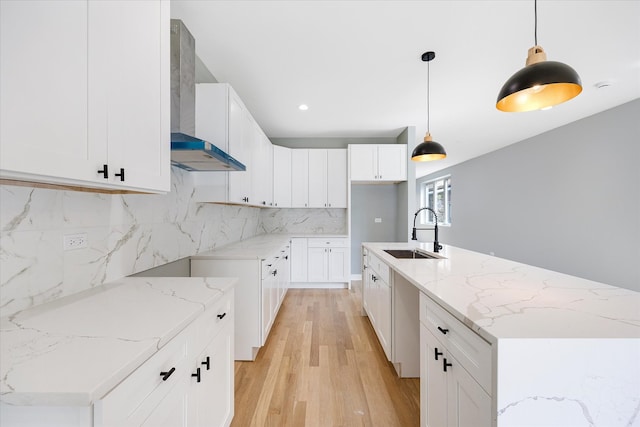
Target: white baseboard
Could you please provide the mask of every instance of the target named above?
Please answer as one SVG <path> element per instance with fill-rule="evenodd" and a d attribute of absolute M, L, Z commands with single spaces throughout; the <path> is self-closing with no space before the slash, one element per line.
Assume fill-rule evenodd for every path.
<path fill-rule="evenodd" d="M 352 281 L 355 280 L 361 281 L 362 279 L 362 275 L 361 273 L 359 274 L 351 274 L 351 279 Z"/>

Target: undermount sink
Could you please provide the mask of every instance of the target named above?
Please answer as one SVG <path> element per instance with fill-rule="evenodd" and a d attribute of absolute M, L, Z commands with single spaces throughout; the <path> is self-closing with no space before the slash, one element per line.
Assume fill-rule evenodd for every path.
<path fill-rule="evenodd" d="M 383 251 L 389 254 L 395 258 L 402 259 L 440 259 L 438 257 L 428 254 L 414 250 L 400 249 L 390 249 Z"/>

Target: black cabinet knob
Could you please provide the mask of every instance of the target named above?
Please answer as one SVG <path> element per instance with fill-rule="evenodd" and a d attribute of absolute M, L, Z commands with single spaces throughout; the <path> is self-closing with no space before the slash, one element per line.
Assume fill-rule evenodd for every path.
<path fill-rule="evenodd" d="M 124 168 L 120 168 L 120 173 L 113 174 L 115 175 L 113 176 L 120 177 L 120 181 L 123 182 L 125 181 L 125 172 Z"/>
<path fill-rule="evenodd" d="M 205 360 L 206 361 L 201 362 L 202 365 L 206 366 L 206 370 L 210 370 L 210 358 L 208 355 Z"/>
<path fill-rule="evenodd" d="M 447 334 L 449 331 L 449 329 L 445 329 L 439 326 L 436 328 L 443 334 Z"/>
<path fill-rule="evenodd" d="M 226 313 L 219 314 L 216 316 L 220 319 L 223 319 L 226 315 L 228 313 L 224 312 Z"/>
<path fill-rule="evenodd" d="M 197 383 L 200 383 L 201 381 L 201 369 L 199 368 L 197 368 L 196 373 L 191 374 L 192 377 L 196 377 L 197 381 Z"/>
<path fill-rule="evenodd" d="M 175 367 L 173 367 L 168 371 L 164 372 L 160 372 L 161 377 L 162 375 L 162 380 L 165 381 L 174 373 L 175 369 Z"/>

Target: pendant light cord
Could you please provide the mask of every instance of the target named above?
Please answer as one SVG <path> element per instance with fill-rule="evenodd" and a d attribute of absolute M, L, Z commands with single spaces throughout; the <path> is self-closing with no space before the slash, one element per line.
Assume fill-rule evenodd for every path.
<path fill-rule="evenodd" d="M 430 74 L 430 64 L 429 66 L 430 61 L 427 61 L 427 134 L 430 134 L 430 112 L 429 108 L 430 102 L 429 100 L 430 96 L 429 82 Z"/>
<path fill-rule="evenodd" d="M 538 45 L 537 38 L 537 0 L 534 0 L 534 46 L 536 46 Z"/>

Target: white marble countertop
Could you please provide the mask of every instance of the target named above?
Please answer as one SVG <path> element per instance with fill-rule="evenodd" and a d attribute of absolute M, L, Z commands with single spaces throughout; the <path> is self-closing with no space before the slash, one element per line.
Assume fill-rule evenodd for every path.
<path fill-rule="evenodd" d="M 17 405 L 51 405 L 88 406 L 102 397 L 193 321 L 208 307 L 221 297 L 228 287 L 235 285 L 237 278 L 167 278 L 137 277 L 123 279 L 91 290 L 0 319 L 0 401 Z"/>
<path fill-rule="evenodd" d="M 292 238 L 298 237 L 311 238 L 346 238 L 346 235 L 324 234 L 263 234 L 252 238 L 232 243 L 215 249 L 210 251 L 197 254 L 190 257 L 192 259 L 265 259 L 271 256 L 279 250 Z"/>
<path fill-rule="evenodd" d="M 432 253 L 432 243 L 406 243 L 362 243 L 368 249 L 419 289 L 437 302 L 488 341 L 494 343 L 501 339 L 518 338 L 640 338 L 640 293 L 625 289 L 446 245 L 438 255 L 446 259 L 397 259 L 386 253 L 383 249 L 409 249 L 418 248 Z"/>

